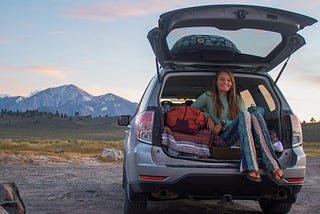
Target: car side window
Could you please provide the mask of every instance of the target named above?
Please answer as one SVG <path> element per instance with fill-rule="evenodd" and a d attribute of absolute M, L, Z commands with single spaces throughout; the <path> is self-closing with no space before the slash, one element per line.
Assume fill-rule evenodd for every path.
<path fill-rule="evenodd" d="M 264 85 L 260 85 L 258 86 L 260 90 L 260 91 L 265 99 L 265 100 L 268 105 L 270 112 L 274 111 L 276 108 L 275 102 L 272 97 L 268 90 L 267 89 Z"/>
<path fill-rule="evenodd" d="M 252 105 L 256 105 L 256 104 L 249 90 L 243 90 L 245 91 L 241 91 L 240 94 L 240 95 L 244 101 L 246 109 L 247 109 Z"/>
<path fill-rule="evenodd" d="M 138 113 L 144 111 L 147 102 L 150 97 L 150 93 L 151 93 L 155 83 L 157 80 L 158 79 L 155 78 L 151 79 L 151 80 L 146 88 L 146 89 L 140 101 L 138 108 Z"/>
<path fill-rule="evenodd" d="M 267 110 L 271 112 L 275 110 L 276 108 L 275 102 L 270 93 L 264 85 L 261 84 L 257 86 L 259 90 L 257 90 L 261 93 L 252 94 L 251 91 L 247 90 L 244 90 L 240 92 L 240 94 L 244 101 L 246 108 L 248 108 L 252 105 L 257 106 L 255 105 L 262 106 L 258 103 L 264 103 L 263 107 L 265 108 L 269 108 Z"/>

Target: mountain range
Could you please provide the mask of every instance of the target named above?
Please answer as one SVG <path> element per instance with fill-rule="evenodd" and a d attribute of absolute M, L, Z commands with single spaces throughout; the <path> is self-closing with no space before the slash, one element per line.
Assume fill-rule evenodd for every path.
<path fill-rule="evenodd" d="M 89 115 L 93 117 L 104 116 L 116 116 L 128 114 L 133 115 L 137 107 L 137 103 L 127 100 L 111 93 L 99 96 L 94 96 L 72 84 L 51 88 L 49 88 L 38 92 L 29 97 L 18 96 L 6 97 L 0 98 L 0 109 L 16 112 L 24 112 L 28 110 L 37 110 L 43 112 L 50 112 L 54 113 L 65 114 L 69 116 L 73 116 L 77 115 L 82 116 L 87 116 Z"/>

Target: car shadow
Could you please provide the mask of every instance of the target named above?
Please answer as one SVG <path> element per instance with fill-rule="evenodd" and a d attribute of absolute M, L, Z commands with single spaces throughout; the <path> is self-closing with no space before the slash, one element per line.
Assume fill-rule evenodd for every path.
<path fill-rule="evenodd" d="M 260 208 L 257 202 L 249 201 L 240 201 L 242 202 L 234 201 L 224 202 L 217 200 L 207 200 L 203 201 L 189 200 L 178 200 L 174 201 L 160 201 L 156 202 L 152 201 L 148 201 L 148 213 L 157 214 L 167 213 L 165 214 L 178 214 L 176 213 L 192 214 L 196 213 L 199 214 L 224 213 L 229 214 L 233 213 L 242 214 L 259 214 L 263 213 Z"/>

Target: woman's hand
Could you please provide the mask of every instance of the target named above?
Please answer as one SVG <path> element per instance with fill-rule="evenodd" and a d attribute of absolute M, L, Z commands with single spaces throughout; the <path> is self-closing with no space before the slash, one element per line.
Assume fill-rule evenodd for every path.
<path fill-rule="evenodd" d="M 214 126 L 213 130 L 211 130 L 213 134 L 218 135 L 216 134 L 220 134 L 219 133 L 222 129 L 222 124 L 221 123 L 217 124 L 216 126 Z"/>
<path fill-rule="evenodd" d="M 213 121 L 210 116 L 208 116 L 207 121 L 207 129 L 211 131 L 213 130 L 214 126 L 215 126 Z"/>
<path fill-rule="evenodd" d="M 217 134 L 221 131 L 222 127 L 221 123 L 220 123 L 216 125 L 215 126 L 213 119 L 212 121 L 211 117 L 208 117 L 207 125 L 207 129 L 211 131 L 213 134 Z"/>

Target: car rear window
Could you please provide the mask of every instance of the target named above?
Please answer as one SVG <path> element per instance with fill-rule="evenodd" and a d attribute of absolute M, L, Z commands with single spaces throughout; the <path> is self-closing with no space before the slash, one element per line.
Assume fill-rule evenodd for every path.
<path fill-rule="evenodd" d="M 207 41 L 203 41 L 203 39 L 198 40 L 190 40 L 190 42 L 194 41 L 198 42 L 196 48 L 199 49 L 199 44 L 207 47 L 211 45 L 214 49 L 216 43 L 216 39 L 220 37 L 224 38 L 226 41 L 230 41 L 242 54 L 246 54 L 261 57 L 265 57 L 274 50 L 276 46 L 280 44 L 282 38 L 281 34 L 273 32 L 254 29 L 243 29 L 231 31 L 222 30 L 212 27 L 187 27 L 185 28 L 180 28 L 172 30 L 168 35 L 166 39 L 168 47 L 170 51 L 175 50 L 175 48 L 182 38 L 187 37 L 193 35 L 207 35 Z M 208 35 L 212 35 L 209 38 Z"/>

